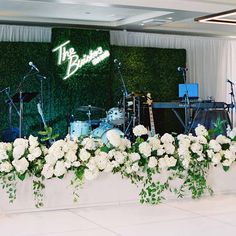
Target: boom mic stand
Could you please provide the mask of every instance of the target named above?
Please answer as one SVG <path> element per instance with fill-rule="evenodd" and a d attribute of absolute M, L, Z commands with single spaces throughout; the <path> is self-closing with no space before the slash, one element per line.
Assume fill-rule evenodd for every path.
<path fill-rule="evenodd" d="M 128 95 L 128 92 L 124 81 L 123 76 L 121 72 L 121 64 L 122 66 L 121 62 L 119 62 L 116 58 L 114 61 L 115 65 L 116 65 L 120 80 L 122 84 L 122 101 L 123 111 L 122 111 L 124 119 L 123 128 L 123 132 L 126 133 L 125 115 L 126 105 L 126 99 Z"/>
<path fill-rule="evenodd" d="M 231 106 L 230 104 L 231 112 L 231 126 L 232 126 L 231 128 L 235 127 L 234 126 L 234 120 L 233 120 L 234 118 L 234 114 L 233 114 L 236 103 L 235 99 L 234 88 L 233 89 L 234 83 L 232 81 L 228 80 L 226 81 L 230 83 L 230 86 L 231 92 L 229 93 L 231 97 L 231 104 L 230 102 Z"/>

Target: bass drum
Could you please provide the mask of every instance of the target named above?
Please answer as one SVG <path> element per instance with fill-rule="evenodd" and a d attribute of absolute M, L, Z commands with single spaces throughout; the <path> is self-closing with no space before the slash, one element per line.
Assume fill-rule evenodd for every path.
<path fill-rule="evenodd" d="M 70 135 L 72 139 L 77 138 L 83 136 L 89 136 L 90 134 L 91 128 L 91 124 L 87 122 L 83 121 L 75 121 L 70 123 Z"/>
<path fill-rule="evenodd" d="M 117 107 L 113 107 L 115 108 L 111 108 L 108 112 L 107 115 L 107 119 L 108 123 L 112 124 L 113 125 L 122 125 L 124 123 L 125 119 L 123 109 Z"/>
<path fill-rule="evenodd" d="M 109 130 L 113 130 L 118 134 L 121 136 L 124 136 L 124 133 L 120 130 L 117 128 L 113 128 L 113 126 L 107 123 L 101 123 L 99 127 L 92 131 L 92 137 L 96 138 L 100 138 L 105 145 L 107 145 L 108 144 L 107 133 Z"/>

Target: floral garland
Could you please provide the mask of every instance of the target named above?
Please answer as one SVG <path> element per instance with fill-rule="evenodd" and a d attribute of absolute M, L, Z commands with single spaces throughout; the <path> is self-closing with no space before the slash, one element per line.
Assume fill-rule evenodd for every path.
<path fill-rule="evenodd" d="M 211 194 L 213 191 L 207 183 L 206 179 L 210 166 L 216 166 L 221 165 L 226 172 L 230 167 L 236 158 L 236 127 L 232 130 L 228 129 L 227 136 L 219 135 L 213 139 L 203 125 L 199 125 L 195 130 L 196 136 L 181 134 L 175 136 L 167 133 L 162 136 L 157 135 L 144 140 L 142 136 L 147 134 L 147 129 L 142 125 L 138 125 L 132 130 L 137 139 L 132 143 L 127 138 L 121 137 L 114 129 L 107 132 L 107 142 L 103 144 L 102 140 L 89 137 L 73 140 L 68 136 L 63 140 L 59 140 L 53 143 L 49 148 L 39 143 L 38 138 L 30 135 L 28 139 L 18 138 L 12 143 L 0 143 L 0 183 L 3 189 L 5 189 L 9 197 L 9 201 L 13 202 L 16 198 L 17 177 L 23 181 L 27 175 L 33 177 L 33 190 L 36 206 L 39 207 L 43 206 L 43 200 L 44 180 L 54 178 L 62 178 L 69 172 L 74 172 L 74 177 L 71 182 L 73 189 L 74 200 L 78 201 L 80 186 L 87 180 L 91 180 L 95 179 L 103 172 L 120 173 L 122 176 L 131 180 L 131 182 L 141 187 L 140 196 L 140 203 L 159 204 L 164 198 L 161 194 L 167 190 L 176 193 L 178 197 L 182 197 L 187 193 L 191 193 L 193 198 L 200 198 L 207 191 Z M 164 171 L 168 171 L 168 178 L 164 181 L 158 180 L 158 175 Z M 182 183 L 179 188 L 173 188 L 171 182 L 176 179 L 180 179 Z"/>

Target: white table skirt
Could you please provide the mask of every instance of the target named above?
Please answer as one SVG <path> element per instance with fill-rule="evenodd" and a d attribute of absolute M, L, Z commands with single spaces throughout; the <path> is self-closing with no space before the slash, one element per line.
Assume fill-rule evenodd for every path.
<path fill-rule="evenodd" d="M 126 179 L 122 179 L 119 174 L 104 173 L 97 179 L 92 181 L 88 181 L 85 183 L 80 191 L 80 198 L 78 202 L 74 204 L 72 192 L 73 190 L 70 185 L 70 181 L 73 176 L 69 174 L 63 179 L 53 179 L 45 181 L 46 188 L 44 192 L 44 208 L 36 209 L 32 189 L 32 180 L 29 178 L 23 181 L 23 182 L 19 180 L 17 186 L 17 197 L 14 203 L 9 203 L 7 195 L 1 188 L 0 193 L 0 213 L 21 212 L 27 212 L 43 210 L 65 209 L 92 206 L 99 206 L 113 204 L 118 204 L 130 202 L 139 202 L 139 197 L 138 195 L 140 190 Z M 213 188 L 215 194 L 219 194 L 231 192 L 236 192 L 236 165 L 235 163 L 227 173 L 223 171 L 222 167 L 212 167 L 209 172 L 208 181 L 209 185 Z M 177 197 L 171 193 L 167 192 L 165 193 L 166 201 Z M 160 178 L 165 178 L 166 176 L 164 172 Z M 180 184 L 177 181 L 175 185 Z"/>

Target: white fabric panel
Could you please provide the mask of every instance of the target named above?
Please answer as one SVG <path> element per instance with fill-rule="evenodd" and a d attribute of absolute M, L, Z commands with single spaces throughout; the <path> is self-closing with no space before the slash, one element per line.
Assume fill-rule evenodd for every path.
<path fill-rule="evenodd" d="M 149 47 L 170 48 L 182 48 L 187 50 L 187 66 L 189 70 L 187 74 L 187 78 L 188 82 L 195 82 L 199 83 L 200 95 L 201 99 L 207 99 L 208 96 L 213 96 L 216 101 L 229 101 L 229 85 L 227 85 L 226 80 L 229 79 L 236 83 L 236 41 L 224 39 L 205 37 L 187 36 L 165 35 L 149 33 L 140 33 L 121 31 L 111 31 L 110 33 L 112 45 L 127 46 Z"/>
<path fill-rule="evenodd" d="M 48 43 L 46 42 L 51 42 L 51 28 L 49 27 L 45 27 L 25 26 L 5 25 L 0 25 L 0 41 L 13 42 L 43 42 Z"/>

